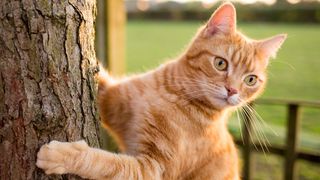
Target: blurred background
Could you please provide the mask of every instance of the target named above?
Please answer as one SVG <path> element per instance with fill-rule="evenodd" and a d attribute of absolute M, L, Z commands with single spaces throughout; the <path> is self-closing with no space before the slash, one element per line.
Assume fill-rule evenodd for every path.
<path fill-rule="evenodd" d="M 253 105 L 260 116 L 256 116 L 256 122 L 253 126 L 254 142 L 258 143 L 258 137 L 263 140 L 261 133 L 264 133 L 269 141 L 269 152 L 263 153 L 260 146 L 249 148 L 249 157 L 243 152 L 238 153 L 244 157 L 243 166 L 246 162 L 251 161 L 251 166 L 244 166 L 251 171 L 243 178 L 254 179 L 309 179 L 315 180 L 320 179 L 320 69 L 320 0 L 239 0 L 233 1 L 237 10 L 238 29 L 250 37 L 256 39 L 261 39 L 281 33 L 287 33 L 288 37 L 276 59 L 272 60 L 269 69 L 269 81 L 265 92 L 259 101 Z M 176 57 L 187 45 L 199 27 L 204 24 L 221 2 L 217 0 L 124 0 L 110 0 L 111 3 L 99 1 L 98 5 L 97 38 L 97 52 L 99 59 L 104 61 L 113 74 L 127 74 L 143 72 L 156 67 L 165 61 Z M 241 133 L 243 126 L 239 121 L 237 114 L 234 114 L 229 122 L 229 129 L 238 141 L 240 150 L 245 145 L 241 141 L 245 135 Z M 292 169 L 291 176 L 284 174 L 289 173 Z"/>

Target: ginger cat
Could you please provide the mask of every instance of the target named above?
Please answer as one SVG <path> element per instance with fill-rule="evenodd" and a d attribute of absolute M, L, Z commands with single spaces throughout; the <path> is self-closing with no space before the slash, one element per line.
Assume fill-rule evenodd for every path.
<path fill-rule="evenodd" d="M 274 57 L 277 51 L 286 38 L 284 34 L 258 41 L 249 39 L 236 30 L 236 12 L 234 6 L 230 3 L 224 3 L 215 12 L 205 26 L 201 27 L 188 48 L 179 58 L 165 64 L 150 72 L 116 81 L 112 81 L 108 74 L 102 71 L 99 78 L 99 89 L 98 96 L 100 112 L 103 123 L 115 137 L 123 154 L 117 154 L 89 147 L 84 141 L 70 143 L 53 141 L 46 145 L 42 146 L 38 154 L 37 166 L 41 168 L 48 174 L 58 174 L 73 173 L 85 178 L 96 179 L 146 179 L 165 180 L 188 179 L 197 179 L 201 180 L 212 179 L 220 180 L 225 179 L 231 180 L 239 179 L 238 162 L 237 152 L 232 138 L 227 129 L 227 115 L 230 111 L 255 98 L 263 91 L 266 81 L 266 68 L 270 57 Z"/>

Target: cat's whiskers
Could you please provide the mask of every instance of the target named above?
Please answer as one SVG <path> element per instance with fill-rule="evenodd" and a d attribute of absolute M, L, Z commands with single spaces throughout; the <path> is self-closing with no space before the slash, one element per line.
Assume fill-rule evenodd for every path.
<path fill-rule="evenodd" d="M 240 113 L 240 115 L 242 118 L 244 122 L 245 127 L 248 128 L 249 126 L 249 125 L 246 118 L 244 117 L 244 113 Z M 249 139 L 252 141 L 250 142 L 254 142 L 252 133 L 251 131 L 248 131 Z M 258 150 L 255 144 L 256 143 L 253 143 L 254 146 L 256 150 Z"/>
<path fill-rule="evenodd" d="M 286 61 L 282 61 L 278 60 L 273 62 L 274 63 L 278 63 L 283 64 L 289 67 L 291 68 L 289 69 L 293 69 L 291 70 L 296 71 L 296 69 L 293 65 Z"/>
<path fill-rule="evenodd" d="M 254 130 L 254 135 L 255 133 L 263 152 L 266 157 L 265 150 L 268 152 L 269 152 L 268 145 L 270 145 L 270 143 L 264 131 L 264 127 L 268 127 L 270 129 L 276 134 L 276 132 L 269 126 L 266 123 L 262 118 L 256 111 L 256 110 L 246 103 L 244 103 L 244 107 L 247 107 L 242 109 L 247 115 L 251 115 L 252 123 Z M 244 101 L 240 99 L 240 101 L 244 102 Z M 262 140 L 262 145 L 261 143 Z"/>
<path fill-rule="evenodd" d="M 264 127 L 267 127 L 272 130 L 272 133 L 273 131 L 276 136 L 278 134 L 267 124 L 257 112 L 254 108 L 249 105 L 251 104 L 246 104 L 247 108 L 250 110 L 250 114 L 251 113 L 256 117 L 255 119 L 260 122 L 259 122 L 257 123 L 261 125 L 261 123 L 259 123 L 262 122 L 262 125 L 264 125 Z M 269 145 L 271 145 L 267 137 L 264 132 L 263 130 L 262 133 L 264 136 L 265 137 L 264 140 L 266 140 Z M 267 162 L 268 162 L 268 159 L 264 151 L 264 155 Z M 268 146 L 265 146 L 265 147 L 269 153 L 269 151 Z M 262 130 L 265 128 L 261 128 Z"/>
<path fill-rule="evenodd" d="M 266 127 L 272 130 L 272 133 L 273 131 L 276 136 L 278 134 L 266 123 L 265 122 L 260 115 L 256 112 L 254 108 L 253 108 L 249 105 L 247 104 L 248 111 L 249 109 L 250 111 L 255 117 L 255 119 L 260 126 L 262 134 L 263 134 L 264 138 L 265 139 L 267 144 L 270 145 L 271 145 L 268 139 L 263 130 L 264 129 L 266 129 L 263 127 Z"/>
<path fill-rule="evenodd" d="M 240 130 L 240 134 L 243 145 L 244 143 L 244 141 L 242 131 L 241 120 L 239 116 L 239 111 L 237 107 L 236 111 L 238 122 Z"/>
<path fill-rule="evenodd" d="M 267 124 L 259 114 L 260 113 L 256 113 L 258 112 L 248 104 L 247 104 L 249 109 L 258 117 L 258 121 L 259 119 L 265 127 L 266 127 L 274 133 L 274 135 L 279 136 L 271 127 Z"/>
<path fill-rule="evenodd" d="M 269 152 L 267 145 L 267 144 L 270 145 L 270 143 L 264 132 L 263 127 L 262 127 L 260 122 L 259 119 L 258 117 L 257 119 L 257 115 L 250 109 L 251 108 L 247 106 L 247 110 L 251 111 L 250 113 L 254 115 L 255 119 L 254 117 L 253 122 L 256 126 L 259 125 L 259 127 L 255 128 L 258 130 L 256 130 L 260 135 L 260 136 L 263 141 L 264 145 Z"/>
<path fill-rule="evenodd" d="M 250 121 L 253 128 L 252 134 L 253 133 L 258 141 L 259 144 L 262 150 L 264 155 L 265 155 L 266 149 L 268 152 L 268 149 L 265 143 L 263 135 L 261 135 L 261 133 L 260 129 L 257 125 L 254 117 L 253 119 L 252 116 L 254 114 L 250 114 L 246 108 L 242 108 L 243 112 L 249 117 L 252 117 L 247 120 Z M 254 139 L 253 141 L 252 139 L 252 143 L 255 145 Z"/>
<path fill-rule="evenodd" d="M 257 119 L 256 115 L 257 114 L 253 113 L 252 109 L 249 105 L 243 101 L 241 101 L 245 103 L 243 103 L 244 108 L 243 106 L 242 108 L 245 112 L 250 118 L 252 121 L 253 126 L 254 124 L 254 128 L 255 128 L 257 133 L 260 133 L 260 130 L 263 128 L 260 128 L 261 127 L 259 121 L 257 126 L 255 119 L 256 121 Z M 259 124 L 259 127 L 258 126 Z"/>

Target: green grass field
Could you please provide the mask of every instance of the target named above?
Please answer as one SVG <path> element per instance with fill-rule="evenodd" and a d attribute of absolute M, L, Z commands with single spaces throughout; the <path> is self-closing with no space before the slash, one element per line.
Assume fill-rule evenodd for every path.
<path fill-rule="evenodd" d="M 294 24 L 266 24 L 262 23 L 244 24 L 239 23 L 238 28 L 247 35 L 252 38 L 260 39 L 281 33 L 287 33 L 288 37 L 276 59 L 271 62 L 269 69 L 269 81 L 265 92 L 262 97 L 265 98 L 272 98 L 299 99 L 316 101 L 320 101 L 320 25 Z M 133 73 L 142 72 L 155 67 L 165 61 L 176 57 L 186 47 L 198 28 L 199 28 L 202 22 L 180 22 L 158 21 L 129 21 L 127 27 L 127 73 Z M 303 108 L 301 127 L 300 148 L 316 152 L 320 152 L 320 109 L 308 108 Z M 279 134 L 276 136 L 268 130 L 264 129 L 270 141 L 274 144 L 283 144 L 285 139 L 286 108 L 283 106 L 274 106 L 258 105 L 257 110 L 262 117 L 272 129 Z M 301 163 L 299 172 L 300 178 L 307 179 L 319 179 L 320 165 L 313 166 L 307 163 Z M 266 162 L 258 164 L 257 166 L 272 168 L 282 166 L 279 162 L 276 157 L 270 156 L 270 163 Z M 235 135 L 239 136 L 238 120 L 234 116 L 230 121 L 230 129 Z M 279 170 L 274 177 L 266 178 L 267 174 L 258 174 L 265 179 L 278 179 L 281 175 L 281 168 L 275 168 Z"/>

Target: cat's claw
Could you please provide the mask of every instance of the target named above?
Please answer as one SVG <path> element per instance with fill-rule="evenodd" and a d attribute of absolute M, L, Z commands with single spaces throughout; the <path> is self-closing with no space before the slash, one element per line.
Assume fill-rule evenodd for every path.
<path fill-rule="evenodd" d="M 52 141 L 48 144 L 46 144 L 41 147 L 37 155 L 37 159 L 36 166 L 44 170 L 46 174 L 59 174 L 72 173 L 73 169 L 75 168 L 73 163 L 77 161 L 76 159 L 85 154 L 89 147 L 86 143 L 85 141 L 79 141 L 70 143 L 64 142 Z"/>

